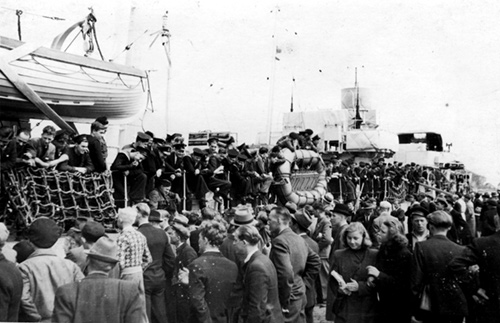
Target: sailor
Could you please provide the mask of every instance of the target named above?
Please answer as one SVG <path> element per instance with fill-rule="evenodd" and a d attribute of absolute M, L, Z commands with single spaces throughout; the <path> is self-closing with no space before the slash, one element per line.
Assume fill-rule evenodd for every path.
<path fill-rule="evenodd" d="M 151 209 L 154 210 L 167 210 L 170 214 L 174 214 L 177 210 L 177 204 L 181 202 L 181 199 L 177 193 L 171 192 L 171 187 L 172 185 L 170 181 L 166 179 L 159 179 L 157 182 L 157 188 L 153 189 L 148 195 L 148 197 L 152 206 Z"/>
<path fill-rule="evenodd" d="M 87 137 L 89 144 L 89 154 L 96 171 L 100 173 L 105 171 L 107 169 L 106 160 L 108 154 L 107 149 L 107 145 L 104 136 L 107 130 L 107 126 L 97 121 L 96 121 L 91 124 L 91 134 Z"/>
<path fill-rule="evenodd" d="M 271 171 L 270 171 L 269 150 L 267 147 L 260 147 L 258 153 L 255 159 L 255 169 L 258 175 L 257 191 L 264 205 L 268 203 L 268 196 L 270 187 L 273 181 L 273 176 Z"/>
<path fill-rule="evenodd" d="M 224 168 L 224 164 L 222 162 L 222 158 L 220 154 L 219 147 L 219 140 L 215 137 L 210 137 L 207 142 L 209 146 L 208 151 L 207 160 L 209 169 L 214 173 L 214 177 L 223 180 L 227 180 Z"/>
<path fill-rule="evenodd" d="M 195 198 L 198 199 L 200 208 L 203 209 L 206 205 L 206 194 L 210 191 L 201 172 L 202 166 L 202 160 L 205 155 L 202 150 L 198 148 L 194 148 L 192 155 L 186 154 L 183 158 L 183 162 L 184 168 L 186 172 L 186 182 L 187 186 L 186 190 L 188 190 L 195 195 Z"/>
<path fill-rule="evenodd" d="M 246 197 L 250 194 L 251 190 L 251 182 L 245 177 L 243 172 L 245 163 L 248 158 L 245 154 L 241 154 L 234 150 L 230 150 L 228 155 L 231 160 L 230 172 L 230 176 L 232 184 L 231 190 L 234 204 L 236 205 L 240 204 L 246 204 Z"/>
<path fill-rule="evenodd" d="M 300 149 L 303 149 L 312 150 L 312 140 L 313 130 L 309 129 L 307 129 L 299 133 L 299 137 L 298 141 Z"/>
<path fill-rule="evenodd" d="M 16 149 L 17 154 L 16 163 L 16 167 L 30 166 L 34 167 L 35 165 L 34 159 L 30 157 L 34 149 L 29 143 L 31 136 L 31 131 L 28 129 L 19 129 L 18 133 L 15 139 Z"/>
<path fill-rule="evenodd" d="M 231 188 L 231 182 L 230 182 L 219 177 L 223 177 L 224 169 L 219 160 L 216 154 L 218 150 L 217 138 L 211 138 L 209 141 L 210 148 L 205 157 L 206 163 L 206 167 L 202 168 L 201 172 L 209 189 L 214 193 L 214 200 L 222 204 L 224 200 L 228 198 L 228 195 Z"/>
<path fill-rule="evenodd" d="M 178 143 L 173 145 L 174 153 L 165 158 L 164 170 L 162 173 L 162 178 L 168 178 L 172 183 L 172 191 L 178 194 L 183 198 L 183 183 L 182 174 L 184 170 L 183 159 L 185 155 L 185 149 L 186 145 L 183 143 Z"/>
<path fill-rule="evenodd" d="M 57 170 L 60 171 L 78 172 L 84 174 L 90 173 L 94 171 L 94 165 L 93 165 L 88 152 L 88 145 L 87 136 L 82 134 L 77 136 L 73 139 L 75 146 L 70 148 L 66 148 L 64 153 L 68 156 L 68 160 L 61 163 L 57 166 Z"/>
<path fill-rule="evenodd" d="M 13 141 L 14 135 L 14 130 L 10 127 L 5 126 L 0 128 L 0 171 L 6 171 L 11 169 L 15 166 L 16 162 L 17 154 L 16 143 L 14 139 Z"/>
<path fill-rule="evenodd" d="M 311 140 L 311 147 L 310 149 L 318 153 L 320 152 L 320 142 L 321 138 L 316 134 Z"/>
<path fill-rule="evenodd" d="M 146 152 L 145 158 L 141 161 L 143 173 L 147 176 L 146 188 L 146 192 L 151 191 L 154 187 L 154 176 L 156 175 L 157 167 L 156 162 L 154 158 L 151 154 L 150 146 L 152 142 L 152 137 L 144 132 L 138 132 L 134 143 L 128 144 L 121 149 L 127 149 L 132 148 L 136 149 L 140 148 L 145 149 L 147 153 Z"/>
<path fill-rule="evenodd" d="M 147 177 L 142 168 L 141 161 L 145 159 L 148 153 L 147 149 L 139 147 L 138 149 L 131 148 L 125 149 L 119 152 L 115 160 L 111 166 L 113 180 L 114 196 L 117 207 L 124 207 L 125 188 L 127 189 L 129 202 L 140 202 L 146 197 L 146 187 Z M 125 184 L 124 176 L 127 176 L 127 187 L 124 186 Z"/>
<path fill-rule="evenodd" d="M 289 135 L 281 137 L 276 143 L 276 145 L 280 147 L 282 149 L 287 147 L 290 151 L 294 152 L 298 145 L 297 143 L 300 135 L 295 132 L 291 132 Z"/>
<path fill-rule="evenodd" d="M 33 138 L 29 141 L 30 145 L 34 147 L 34 154 L 33 158 L 37 166 L 45 168 L 55 166 L 55 164 L 51 163 L 55 158 L 56 147 L 51 143 L 54 139 L 56 132 L 55 128 L 49 125 L 43 128 L 41 137 L 37 138 Z"/>

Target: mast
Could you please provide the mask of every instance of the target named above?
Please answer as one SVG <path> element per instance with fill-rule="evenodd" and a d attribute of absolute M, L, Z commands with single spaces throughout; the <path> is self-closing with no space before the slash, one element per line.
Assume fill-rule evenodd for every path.
<path fill-rule="evenodd" d="M 274 10 L 274 19 L 273 36 L 272 34 L 273 41 L 272 64 L 272 72 L 270 78 L 270 88 L 269 92 L 268 111 L 267 121 L 266 125 L 267 139 L 269 145 L 271 145 L 272 121 L 273 112 L 274 92 L 275 79 L 276 69 L 276 64 L 277 56 L 276 58 L 277 50 L 276 30 L 277 20 L 277 15 L 279 11 L 279 7 L 277 5 Z"/>
<path fill-rule="evenodd" d="M 361 125 L 363 121 L 360 115 L 359 96 L 359 88 L 357 78 L 357 66 L 355 69 L 355 79 L 356 97 L 356 107 L 355 124 L 355 129 L 360 129 Z"/>
<path fill-rule="evenodd" d="M 170 37 L 171 35 L 167 27 L 168 15 L 168 10 L 162 17 L 162 31 L 161 35 L 163 39 L 163 43 L 162 44 L 164 48 L 168 61 L 167 71 L 166 94 L 165 105 L 165 109 L 166 127 L 165 132 L 168 133 L 170 126 L 169 104 L 170 96 L 170 89 L 171 69 L 172 61 L 171 63 L 170 48 Z"/>

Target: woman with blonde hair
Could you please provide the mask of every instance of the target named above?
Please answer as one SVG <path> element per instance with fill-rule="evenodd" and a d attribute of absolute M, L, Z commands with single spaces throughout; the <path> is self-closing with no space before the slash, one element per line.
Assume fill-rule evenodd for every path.
<path fill-rule="evenodd" d="M 391 323 L 401 323 L 410 322 L 411 318 L 411 301 L 412 297 L 410 285 L 411 271 L 411 253 L 408 248 L 408 241 L 404 234 L 404 230 L 400 221 L 395 217 L 383 214 L 374 220 L 372 228 L 374 236 L 380 247 L 376 259 L 376 263 L 367 267 L 369 277 L 368 284 L 374 287 L 378 294 L 379 301 L 378 308 L 379 315 L 378 322 Z"/>
<path fill-rule="evenodd" d="M 332 278 L 329 285 L 333 292 L 333 312 L 335 316 L 335 323 L 371 323 L 375 322 L 376 314 L 376 304 L 377 302 L 375 290 L 368 282 L 369 277 L 367 267 L 375 264 L 377 250 L 370 249 L 372 242 L 364 226 L 359 222 L 353 222 L 346 228 L 341 237 L 341 238 L 347 248 L 335 251 L 333 258 L 333 264 L 331 274 Z"/>

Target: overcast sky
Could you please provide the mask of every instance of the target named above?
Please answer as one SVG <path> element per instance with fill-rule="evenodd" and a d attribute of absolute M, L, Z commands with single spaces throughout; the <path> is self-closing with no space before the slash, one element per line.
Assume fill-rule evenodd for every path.
<path fill-rule="evenodd" d="M 165 1 L 143 0 L 76 1 L 4 0 L 0 6 L 25 10 L 22 17 L 23 37 L 27 40 L 48 39 L 86 14 L 89 6 L 94 6 L 100 43 L 107 58 L 115 58 L 129 41 L 138 39 L 133 45 L 128 58 L 138 67 L 151 70 L 155 114 L 148 113 L 144 120 L 145 127 L 159 134 L 165 133 L 167 123 L 165 115 L 167 80 L 167 61 L 159 40 L 150 48 L 153 37 L 151 33 L 160 29 L 164 11 L 169 10 L 168 22 L 171 35 L 171 68 L 168 132 L 186 132 L 209 129 L 214 131 L 227 130 L 238 132 L 240 142 L 255 143 L 257 132 L 265 131 L 271 89 L 269 77 L 275 76 L 273 108 L 273 131 L 280 131 L 282 116 L 290 108 L 290 96 L 293 88 L 296 111 L 313 111 L 321 109 L 338 109 L 340 105 L 340 90 L 354 84 L 354 68 L 358 67 L 359 85 L 371 89 L 373 108 L 377 110 L 381 127 L 394 132 L 417 129 L 442 132 L 445 142 L 453 142 L 453 150 L 469 169 L 485 175 L 496 185 L 500 180 L 500 138 L 497 130 L 500 125 L 500 52 L 500 3 L 494 1 L 431 1 L 247 1 L 185 0 Z M 0 14 L 0 30 L 2 35 L 17 38 L 16 16 L 12 11 L 1 9 Z M 274 74 L 272 66 L 275 45 L 281 49 Z M 50 20 L 33 14 L 63 17 L 65 21 Z M 116 60 L 126 60 L 126 54 L 121 54 Z"/>

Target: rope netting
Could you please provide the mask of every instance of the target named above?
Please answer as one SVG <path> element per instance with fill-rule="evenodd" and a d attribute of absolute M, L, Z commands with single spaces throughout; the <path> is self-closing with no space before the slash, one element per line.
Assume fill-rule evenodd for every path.
<path fill-rule="evenodd" d="M 405 198 L 408 192 L 408 184 L 404 182 L 401 182 L 401 184 L 397 186 L 391 181 L 388 181 L 388 187 L 387 198 L 393 198 L 398 201 L 400 202 L 404 201 Z"/>
<path fill-rule="evenodd" d="M 319 173 L 315 171 L 298 171 L 290 175 L 290 179 L 293 191 L 308 191 L 313 189 L 316 185 L 319 177 Z"/>
<path fill-rule="evenodd" d="M 112 193 L 112 178 L 110 172 L 86 174 L 48 170 L 37 168 L 25 168 L 4 172 L 4 184 L 13 213 L 0 216 L 0 222 L 2 216 L 7 217 L 11 216 L 20 218 L 27 226 L 40 216 L 49 217 L 60 223 L 80 217 L 86 217 L 91 218 L 104 224 L 113 222 L 116 215 L 115 205 Z"/>

